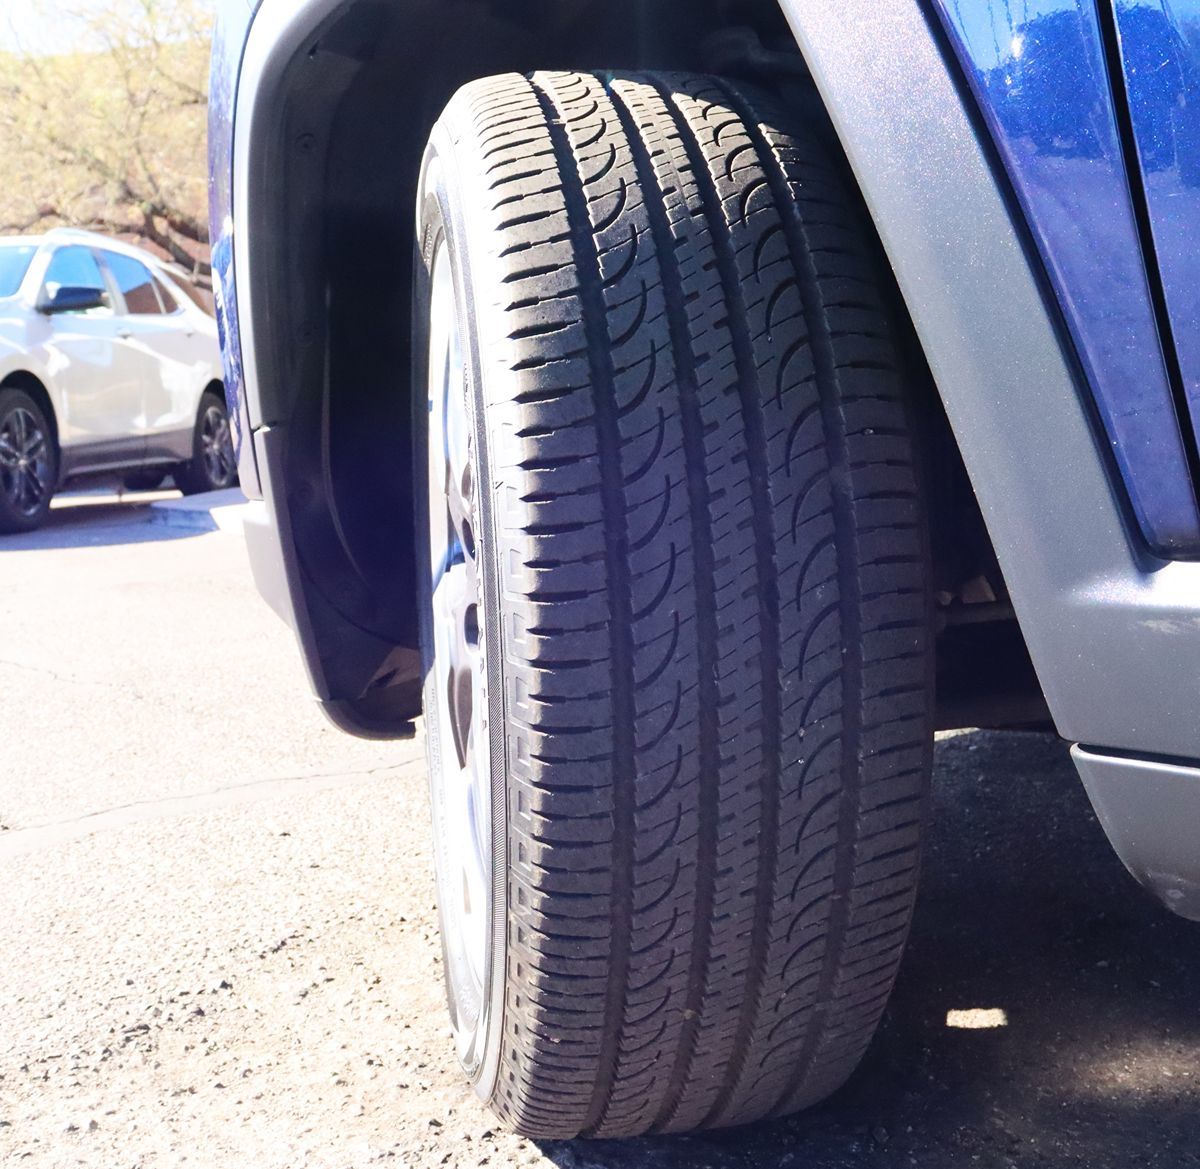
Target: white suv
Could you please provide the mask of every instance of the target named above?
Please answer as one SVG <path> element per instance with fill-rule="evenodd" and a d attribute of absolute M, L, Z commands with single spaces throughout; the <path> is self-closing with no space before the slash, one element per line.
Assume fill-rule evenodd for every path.
<path fill-rule="evenodd" d="M 151 254 L 81 230 L 57 230 L 43 236 L 0 239 L 0 532 L 31 530 L 45 518 L 53 493 L 68 480 L 92 473 L 120 471 L 132 488 L 153 488 L 170 473 L 184 493 L 221 489 L 236 483 L 236 464 L 224 397 L 216 322 Z"/>

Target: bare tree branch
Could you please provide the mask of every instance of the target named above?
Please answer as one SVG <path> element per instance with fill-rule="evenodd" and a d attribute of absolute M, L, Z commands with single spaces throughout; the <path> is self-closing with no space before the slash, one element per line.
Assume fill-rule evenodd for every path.
<path fill-rule="evenodd" d="M 0 234 L 11 235 L 21 235 L 27 233 L 51 220 L 60 218 L 59 213 L 55 207 L 49 204 L 40 206 L 24 219 L 4 222 L 0 222 Z"/>
<path fill-rule="evenodd" d="M 212 270 L 210 263 L 199 259 L 187 251 L 170 232 L 161 230 L 152 215 L 148 213 L 143 216 L 140 231 L 141 235 L 166 251 L 175 262 L 192 276 L 212 277 Z"/>
<path fill-rule="evenodd" d="M 208 279 L 204 129 L 211 11 L 207 0 L 92 0 L 73 9 L 54 8 L 73 31 L 64 39 L 83 47 L 64 55 L 0 54 L 0 155 L 5 161 L 5 182 L 0 187 L 0 231 L 29 231 L 65 223 L 140 237 L 202 282 Z"/>

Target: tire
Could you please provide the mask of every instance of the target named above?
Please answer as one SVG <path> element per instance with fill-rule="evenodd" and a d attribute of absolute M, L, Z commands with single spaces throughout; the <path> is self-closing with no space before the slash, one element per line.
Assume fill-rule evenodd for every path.
<path fill-rule="evenodd" d="M 52 428 L 41 405 L 25 391 L 10 387 L 0 389 L 0 533 L 16 533 L 34 530 L 44 522 L 48 514 L 59 471 L 59 455 Z"/>
<path fill-rule="evenodd" d="M 237 469 L 226 403 L 223 397 L 207 390 L 201 397 L 194 430 L 192 459 L 176 468 L 173 474 L 176 484 L 185 496 L 230 488 L 238 483 Z"/>
<path fill-rule="evenodd" d="M 123 476 L 122 480 L 124 488 L 129 491 L 140 492 L 157 490 L 166 479 L 166 472 L 151 468 L 126 472 Z"/>
<path fill-rule="evenodd" d="M 419 553 L 427 728 L 447 989 L 460 1057 L 479 1094 L 516 1130 L 536 1138 L 605 1137 L 728 1126 L 803 1109 L 835 1091 L 858 1063 L 883 1013 L 910 924 L 932 747 L 931 569 L 906 396 L 866 226 L 821 142 L 767 96 L 739 83 L 694 75 L 541 73 L 479 80 L 458 91 L 431 134 L 419 191 L 414 385 L 432 387 L 416 410 Z M 486 879 L 486 912 L 478 912 L 455 863 L 478 846 Z M 433 606 L 455 572 L 475 590 L 457 609 Z M 439 618 L 475 609 L 476 644 Z M 455 445 L 458 386 L 467 438 Z M 462 951 L 482 953 L 478 986 Z M 454 671 L 475 669 L 467 699 Z M 446 754 L 464 742 L 469 766 Z M 446 327 L 442 287 L 455 296 Z"/>

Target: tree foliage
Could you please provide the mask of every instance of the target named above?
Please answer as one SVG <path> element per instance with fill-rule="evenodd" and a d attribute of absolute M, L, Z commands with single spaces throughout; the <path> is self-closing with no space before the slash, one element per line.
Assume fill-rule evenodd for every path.
<path fill-rule="evenodd" d="M 0 55 L 0 157 L 4 165 L 0 188 L 0 233 L 35 231 L 58 225 L 80 226 L 137 238 L 159 249 L 203 282 L 209 275 L 207 254 L 205 134 L 211 6 L 201 0 L 78 0 L 81 8 L 33 0 L 63 31 L 64 52 L 23 49 Z"/>

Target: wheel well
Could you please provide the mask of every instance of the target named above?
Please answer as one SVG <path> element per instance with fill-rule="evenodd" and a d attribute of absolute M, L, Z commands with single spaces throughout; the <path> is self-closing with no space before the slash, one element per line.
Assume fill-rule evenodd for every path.
<path fill-rule="evenodd" d="M 450 95 L 467 79 L 507 71 L 587 67 L 680 69 L 738 73 L 773 87 L 822 126 L 836 154 L 841 149 L 775 0 L 696 0 L 680 22 L 677 7 L 627 0 L 410 0 L 402 5 L 366 0 L 310 0 L 324 14 L 283 64 L 264 77 L 253 125 L 247 230 L 253 242 L 252 297 L 261 423 L 273 431 L 285 482 L 278 501 L 287 509 L 314 639 L 334 702 L 357 709 L 345 722 L 401 728 L 419 704 L 419 679 L 393 668 L 395 649 L 417 645 L 411 478 L 410 298 L 416 177 L 429 130 Z M 911 327 L 909 349 L 929 456 L 940 591 L 960 602 L 964 583 L 997 602 L 990 630 L 1017 664 L 1004 680 L 1026 690 L 1033 674 L 955 443 Z M 899 292 L 893 293 L 897 319 L 908 321 Z M 972 671 L 947 667 L 945 678 L 969 678 Z M 941 721 L 961 725 L 963 709 Z"/>
<path fill-rule="evenodd" d="M 225 400 L 224 387 L 222 382 L 218 379 L 213 379 L 204 389 L 203 394 L 211 394 Z"/>
<path fill-rule="evenodd" d="M 56 448 L 59 448 L 59 435 L 58 420 L 48 392 L 42 382 L 33 374 L 27 371 L 15 371 L 0 381 L 0 389 L 12 387 L 22 390 L 35 400 L 43 410 L 50 424 Z"/>

